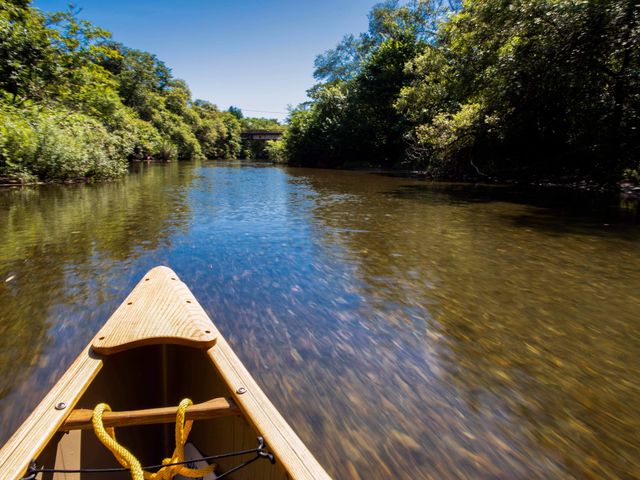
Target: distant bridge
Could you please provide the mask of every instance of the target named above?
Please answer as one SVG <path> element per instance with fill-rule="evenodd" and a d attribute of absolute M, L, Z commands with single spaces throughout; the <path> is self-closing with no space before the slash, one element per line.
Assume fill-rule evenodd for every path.
<path fill-rule="evenodd" d="M 241 133 L 241 138 L 248 140 L 258 140 L 263 141 L 274 140 L 278 140 L 282 138 L 283 132 L 276 130 L 255 129 L 251 130 L 243 130 Z"/>

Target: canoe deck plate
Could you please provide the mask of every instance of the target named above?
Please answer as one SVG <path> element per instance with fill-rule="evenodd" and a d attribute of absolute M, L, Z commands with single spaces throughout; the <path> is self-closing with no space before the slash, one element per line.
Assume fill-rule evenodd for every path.
<path fill-rule="evenodd" d="M 207 349 L 216 343 L 217 331 L 208 316 L 187 287 L 169 267 L 157 267 L 148 272 L 109 319 L 93 340 L 92 347 L 97 354 L 108 355 L 144 345 L 165 344 L 174 344 Z"/>

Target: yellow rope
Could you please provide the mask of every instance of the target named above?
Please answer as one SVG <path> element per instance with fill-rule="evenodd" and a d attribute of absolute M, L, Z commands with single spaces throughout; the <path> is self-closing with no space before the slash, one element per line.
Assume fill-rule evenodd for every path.
<path fill-rule="evenodd" d="M 184 465 L 176 465 L 166 466 L 154 473 L 144 471 L 136 457 L 125 448 L 117 442 L 114 428 L 105 428 L 101 417 L 105 411 L 110 412 L 111 408 L 104 402 L 95 407 L 92 418 L 93 428 L 99 440 L 111 451 L 118 462 L 124 467 L 130 470 L 133 480 L 172 480 L 177 474 L 190 478 L 201 478 L 215 470 L 215 464 L 199 469 L 192 469 Z M 175 439 L 176 445 L 172 457 L 163 459 L 162 464 L 167 465 L 184 461 L 184 447 L 192 426 L 193 420 L 185 421 L 187 407 L 193 404 L 190 399 L 183 399 L 178 406 L 175 430 Z"/>

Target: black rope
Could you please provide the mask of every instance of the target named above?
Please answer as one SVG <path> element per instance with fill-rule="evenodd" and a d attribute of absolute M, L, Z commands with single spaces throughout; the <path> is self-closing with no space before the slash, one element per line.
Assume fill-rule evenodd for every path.
<path fill-rule="evenodd" d="M 258 447 L 253 449 L 239 451 L 203 457 L 193 460 L 165 464 L 146 466 L 142 467 L 143 470 L 155 470 L 160 468 L 187 464 L 196 461 L 207 461 L 249 454 L 256 453 L 255 457 L 247 461 L 216 477 L 218 479 L 243 468 L 261 458 L 267 459 L 271 464 L 275 464 L 275 457 L 265 449 L 265 442 L 263 437 L 257 437 L 258 443 Z M 124 472 L 131 470 L 124 467 L 100 468 L 66 469 L 54 469 L 38 467 L 35 461 L 31 461 L 27 473 L 21 480 L 36 480 L 36 476 L 40 473 L 86 473 L 91 474 Z"/>

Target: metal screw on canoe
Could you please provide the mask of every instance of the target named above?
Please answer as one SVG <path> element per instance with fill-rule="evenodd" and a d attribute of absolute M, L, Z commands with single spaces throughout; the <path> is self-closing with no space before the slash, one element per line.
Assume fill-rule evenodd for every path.
<path fill-rule="evenodd" d="M 56 410 L 62 410 L 66 408 L 66 403 L 62 402 L 59 403 L 55 405 L 55 407 Z"/>
<path fill-rule="evenodd" d="M 236 389 L 236 393 L 238 394 L 242 394 L 246 393 L 247 389 L 246 388 L 241 386 Z"/>

